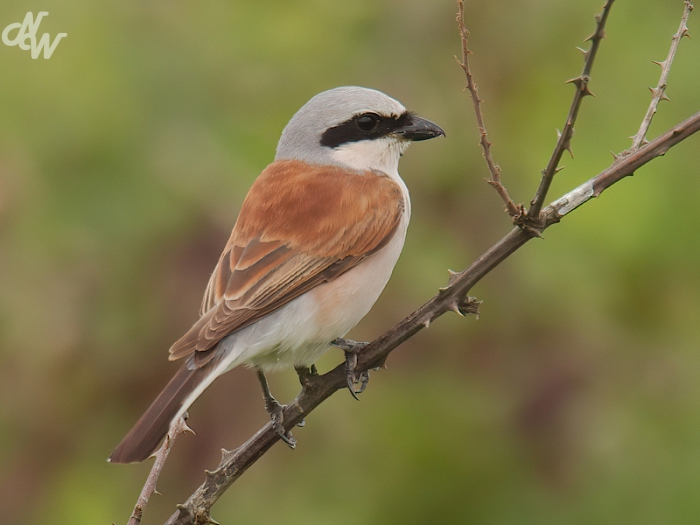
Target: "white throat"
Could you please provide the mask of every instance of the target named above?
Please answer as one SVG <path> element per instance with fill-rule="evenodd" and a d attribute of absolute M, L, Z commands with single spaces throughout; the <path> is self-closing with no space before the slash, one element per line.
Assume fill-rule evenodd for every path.
<path fill-rule="evenodd" d="M 411 212 L 410 196 L 406 185 L 398 173 L 398 163 L 401 155 L 409 146 L 411 142 L 389 137 L 385 137 L 380 139 L 348 143 L 334 149 L 330 157 L 336 162 L 357 171 L 379 171 L 387 175 L 400 185 L 405 204 L 404 224 L 404 234 Z"/>
<path fill-rule="evenodd" d="M 394 178 L 398 177 L 398 165 L 399 159 L 410 143 L 393 137 L 385 137 L 375 140 L 366 140 L 347 143 L 335 148 L 331 154 L 331 158 L 336 162 L 358 171 L 373 170 L 381 171 Z"/>

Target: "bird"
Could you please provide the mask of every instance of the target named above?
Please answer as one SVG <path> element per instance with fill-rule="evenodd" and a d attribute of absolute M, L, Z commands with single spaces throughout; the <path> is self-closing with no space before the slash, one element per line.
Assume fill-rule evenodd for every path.
<path fill-rule="evenodd" d="M 359 378 L 354 374 L 358 343 L 342 339 L 369 311 L 386 285 L 402 250 L 411 212 L 409 192 L 398 172 L 398 161 L 410 143 L 446 135 L 438 125 L 407 110 L 400 102 L 377 90 L 347 85 L 316 94 L 290 120 L 280 136 L 274 161 L 261 172 L 245 197 L 230 237 L 209 280 L 200 309 L 200 319 L 169 349 L 169 359 L 183 361 L 178 371 L 108 458 L 113 463 L 139 462 L 152 455 L 173 424 L 217 377 L 241 364 L 255 369 L 262 387 L 265 408 L 279 436 L 293 449 L 296 441 L 283 426 L 283 406 L 271 395 L 265 373 L 292 367 L 301 375 L 315 372 L 314 362 L 334 345 L 346 350 L 348 385 L 353 395 Z"/>

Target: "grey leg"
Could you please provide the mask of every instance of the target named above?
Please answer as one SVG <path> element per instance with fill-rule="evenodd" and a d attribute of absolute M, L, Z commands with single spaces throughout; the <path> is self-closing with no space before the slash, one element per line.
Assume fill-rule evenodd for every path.
<path fill-rule="evenodd" d="M 263 391 L 263 397 L 265 404 L 265 409 L 272 422 L 273 428 L 280 436 L 283 441 L 291 448 L 294 449 L 296 445 L 296 441 L 291 432 L 285 431 L 283 424 L 284 418 L 283 413 L 285 406 L 280 404 L 271 394 L 267 380 L 262 370 L 257 368 L 257 376 Z"/>

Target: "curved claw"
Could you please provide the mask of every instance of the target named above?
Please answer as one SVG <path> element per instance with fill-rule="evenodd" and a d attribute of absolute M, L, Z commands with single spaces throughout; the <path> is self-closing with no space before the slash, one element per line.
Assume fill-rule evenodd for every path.
<path fill-rule="evenodd" d="M 346 374 L 346 378 L 347 386 L 350 392 L 354 399 L 359 401 L 354 385 L 357 383 L 357 379 L 355 375 L 355 371 L 358 361 L 357 353 L 346 350 L 345 354 L 346 360 L 345 364 Z"/>
<path fill-rule="evenodd" d="M 362 393 L 366 388 L 369 381 L 369 371 L 363 371 L 358 376 L 355 372 L 358 362 L 358 350 L 365 347 L 367 343 L 357 343 L 352 340 L 353 345 L 357 345 L 351 350 L 345 350 L 346 360 L 345 366 L 346 368 L 346 379 L 348 388 L 352 396 L 357 400 L 359 400 L 358 395 Z M 354 386 L 360 384 L 359 390 L 356 390 Z"/>
<path fill-rule="evenodd" d="M 364 370 L 366 371 L 361 372 L 359 377 L 360 387 L 358 391 L 355 393 L 360 394 L 366 389 L 370 378 L 369 370 Z"/>
<path fill-rule="evenodd" d="M 348 379 L 348 388 L 351 394 L 355 400 L 359 401 L 359 397 L 356 395 L 361 392 L 356 392 L 354 388 L 354 385 L 351 379 Z"/>
<path fill-rule="evenodd" d="M 280 437 L 291 449 L 295 449 L 296 444 L 296 440 L 290 432 L 285 430 L 283 425 L 284 417 L 284 410 L 285 406 L 280 404 L 272 397 L 272 402 L 266 404 L 266 410 L 270 416 L 273 428 Z"/>
<path fill-rule="evenodd" d="M 283 441 L 293 450 L 296 448 L 296 440 L 291 433 L 292 432 L 285 432 L 283 428 L 281 431 L 277 431 L 278 434 L 282 440 Z"/>

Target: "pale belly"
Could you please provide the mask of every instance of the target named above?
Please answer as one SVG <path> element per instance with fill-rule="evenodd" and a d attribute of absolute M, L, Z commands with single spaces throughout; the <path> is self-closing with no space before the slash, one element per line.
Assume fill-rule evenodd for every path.
<path fill-rule="evenodd" d="M 241 364 L 259 367 L 267 371 L 296 366 L 309 366 L 318 360 L 328 349 L 331 341 L 346 334 L 367 314 L 381 293 L 389 279 L 403 247 L 408 220 L 407 212 L 393 238 L 385 247 L 333 281 L 318 286 L 253 325 L 229 336 L 222 341 L 228 355 L 224 359 L 223 368 L 229 370 Z"/>

